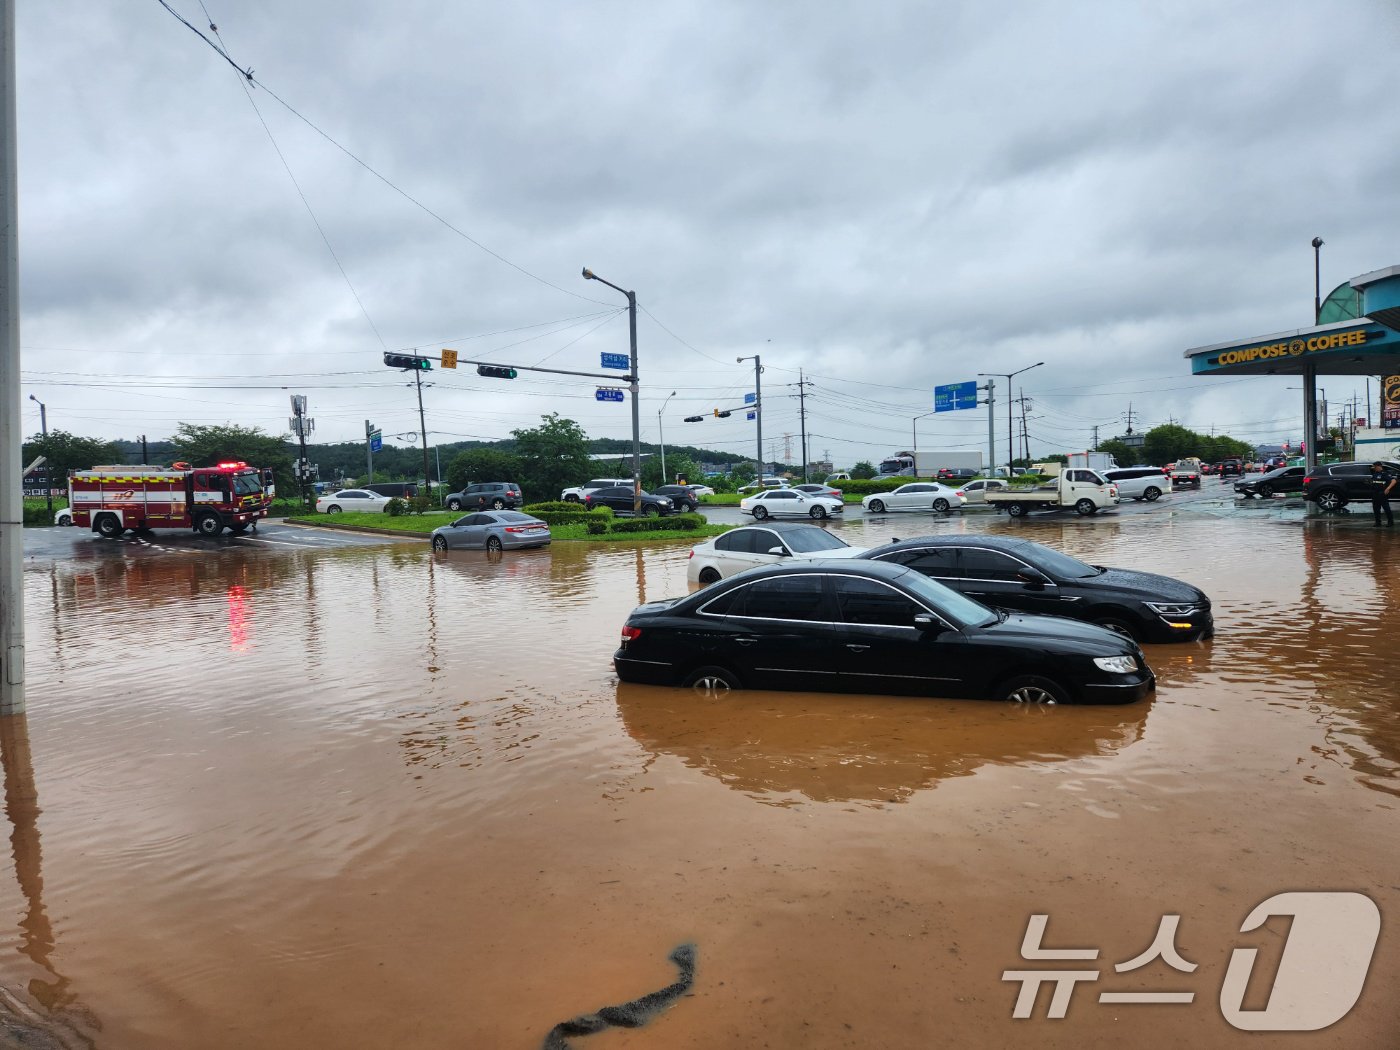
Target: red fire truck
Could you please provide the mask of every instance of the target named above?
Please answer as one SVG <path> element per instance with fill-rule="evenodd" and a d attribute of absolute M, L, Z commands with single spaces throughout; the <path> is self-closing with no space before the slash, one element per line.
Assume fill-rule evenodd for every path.
<path fill-rule="evenodd" d="M 271 499 L 272 472 L 250 467 L 244 462 L 223 462 L 211 467 L 192 468 L 188 463 L 175 463 L 172 467 L 116 465 L 69 472 L 69 491 L 73 525 L 88 527 L 106 537 L 116 537 L 127 529 L 189 528 L 204 536 L 217 536 L 226 528 L 240 534 L 267 515 Z"/>

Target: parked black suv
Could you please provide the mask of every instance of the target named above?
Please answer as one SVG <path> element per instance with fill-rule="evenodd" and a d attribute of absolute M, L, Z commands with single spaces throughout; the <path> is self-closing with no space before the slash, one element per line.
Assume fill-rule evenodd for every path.
<path fill-rule="evenodd" d="M 1335 512 L 1340 510 L 1352 501 L 1369 503 L 1371 498 L 1370 472 L 1371 460 L 1362 462 L 1329 464 L 1317 466 L 1307 473 L 1303 480 L 1303 494 L 1305 499 L 1316 503 L 1320 510 Z M 1385 459 L 1384 465 L 1387 476 L 1400 477 L 1400 462 Z M 1400 485 L 1391 491 L 1390 502 L 1400 502 Z"/>
<path fill-rule="evenodd" d="M 632 486 L 619 485 L 601 489 L 591 490 L 586 493 L 583 500 L 585 508 L 590 509 L 600 506 L 610 507 L 615 513 L 631 513 L 634 505 L 634 490 Z M 670 498 L 643 492 L 641 496 L 641 513 L 646 516 L 653 517 L 672 513 L 673 504 Z"/>
<path fill-rule="evenodd" d="M 1047 546 L 1025 539 L 984 535 L 944 535 L 897 541 L 871 549 L 853 560 L 882 561 L 907 566 L 989 606 L 1015 611 L 1056 615 L 1099 624 L 1139 641 L 1156 642 L 1187 641 L 1214 635 L 1210 599 L 1196 587 L 1166 576 L 1087 564 Z"/>
<path fill-rule="evenodd" d="M 693 512 L 700 506 L 700 496 L 694 491 L 697 486 L 687 485 L 664 485 L 659 487 L 654 491 L 654 495 L 669 497 L 677 511 L 686 512 Z"/>
<path fill-rule="evenodd" d="M 518 485 L 512 482 L 471 483 L 462 491 L 449 494 L 445 499 L 447 509 L 455 511 L 471 509 L 516 509 L 523 504 L 523 495 Z"/>

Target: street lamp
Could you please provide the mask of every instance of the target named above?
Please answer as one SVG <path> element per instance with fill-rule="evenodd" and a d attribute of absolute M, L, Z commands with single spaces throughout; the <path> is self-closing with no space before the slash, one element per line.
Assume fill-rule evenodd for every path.
<path fill-rule="evenodd" d="M 672 391 L 663 402 L 662 406 L 658 411 L 658 423 L 660 443 L 661 469 L 662 484 L 668 484 L 665 460 L 664 429 L 662 415 L 670 399 L 676 396 L 676 392 Z"/>
<path fill-rule="evenodd" d="M 634 515 L 640 516 L 641 509 L 640 421 L 638 400 L 639 394 L 637 337 L 637 305 L 635 292 L 624 289 L 598 276 L 586 267 L 582 267 L 583 279 L 598 281 L 626 296 L 628 301 L 630 346 L 630 386 L 633 439 L 633 451 Z"/>
<path fill-rule="evenodd" d="M 1012 467 L 1011 461 L 1014 457 L 1014 444 L 1012 408 L 1013 401 L 1010 397 L 1010 381 L 1014 377 L 1044 364 L 1042 361 L 1008 374 L 996 373 L 978 373 L 978 377 L 998 377 L 1007 379 L 1008 433 L 1008 458 L 1007 469 L 1009 478 Z M 995 465 L 991 464 L 991 468 L 995 473 Z"/>
<path fill-rule="evenodd" d="M 917 420 L 935 414 L 935 412 L 927 412 L 912 418 L 911 423 L 913 442 L 913 451 L 915 459 L 915 473 L 917 476 L 917 453 L 918 449 L 917 442 Z"/>
<path fill-rule="evenodd" d="M 41 431 L 46 445 L 47 434 L 46 411 L 46 405 L 31 393 L 28 398 L 39 405 L 41 414 Z M 49 481 L 46 487 L 46 506 L 48 514 L 52 516 L 52 493 L 53 477 L 49 473 Z"/>

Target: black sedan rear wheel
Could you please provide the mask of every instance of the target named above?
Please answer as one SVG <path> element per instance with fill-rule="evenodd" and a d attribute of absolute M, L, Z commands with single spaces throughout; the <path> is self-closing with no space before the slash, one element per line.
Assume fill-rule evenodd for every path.
<path fill-rule="evenodd" d="M 1272 497 L 1274 493 L 1273 485 L 1267 483 L 1261 483 L 1257 488 L 1257 494 L 1261 497 L 1267 499 Z"/>
<path fill-rule="evenodd" d="M 660 515 L 660 510 L 658 506 L 654 504 L 644 506 L 643 512 L 646 517 L 656 517 Z"/>
<path fill-rule="evenodd" d="M 1023 675 L 1004 682 L 997 691 L 997 695 L 1009 701 L 1018 703 L 1042 705 L 1064 704 L 1069 702 L 1068 694 L 1054 681 L 1040 676 Z"/>
<path fill-rule="evenodd" d="M 717 666 L 704 666 L 698 668 L 685 678 L 682 684 L 690 687 L 705 696 L 721 697 L 733 690 L 743 688 L 740 679 L 730 670 Z"/>

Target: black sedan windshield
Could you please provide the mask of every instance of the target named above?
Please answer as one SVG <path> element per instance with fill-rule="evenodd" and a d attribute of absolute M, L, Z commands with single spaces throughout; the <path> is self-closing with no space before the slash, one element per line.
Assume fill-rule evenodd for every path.
<path fill-rule="evenodd" d="M 794 552 L 807 553 L 846 548 L 850 546 L 838 537 L 819 528 L 813 528 L 791 533 L 785 533 L 782 538 Z"/>

